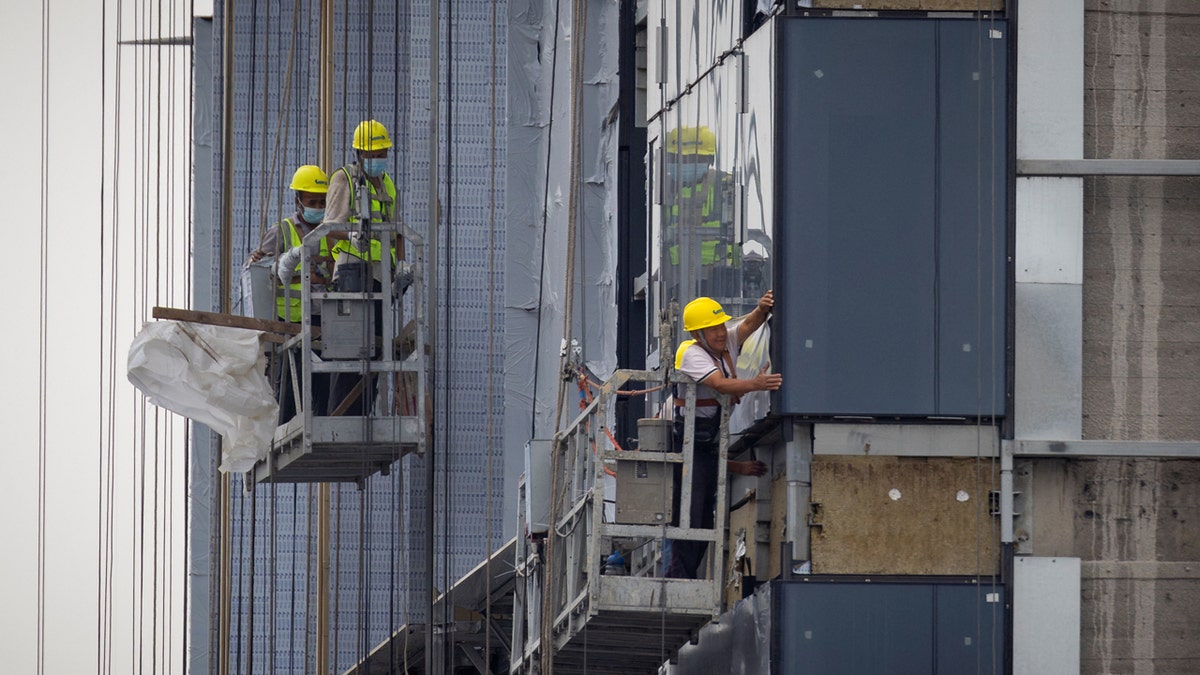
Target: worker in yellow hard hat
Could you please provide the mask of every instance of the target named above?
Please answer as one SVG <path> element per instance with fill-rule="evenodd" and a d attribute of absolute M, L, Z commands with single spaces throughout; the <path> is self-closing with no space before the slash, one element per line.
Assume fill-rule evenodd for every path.
<path fill-rule="evenodd" d="M 289 185 L 295 196 L 295 215 L 272 224 L 264 233 L 258 247 L 250 253 L 249 262 L 258 262 L 266 257 L 273 257 L 280 262 L 285 252 L 300 248 L 304 237 L 321 223 L 325 215 L 329 178 L 317 165 L 304 165 L 296 168 Z M 276 291 L 276 314 L 283 321 L 300 322 L 302 317 L 302 284 L 306 282 L 300 277 L 301 263 L 296 261 L 290 281 Z M 295 415 L 295 402 L 289 375 L 280 362 L 272 369 L 274 386 L 280 406 L 280 423 L 286 422 Z M 329 281 L 333 259 L 329 241 L 323 237 L 317 255 L 312 258 L 312 272 L 308 282 L 314 290 L 323 290 Z M 322 415 L 327 405 L 328 377 L 314 374 L 312 403 L 314 410 Z M 314 305 L 310 318 L 312 325 L 320 326 L 319 305 Z M 287 280 L 286 270 L 274 276 Z"/>
<path fill-rule="evenodd" d="M 333 172 L 330 177 L 326 221 L 337 223 L 358 223 L 361 209 L 358 203 L 358 186 L 366 185 L 370 198 L 369 214 L 371 223 L 393 222 L 397 213 L 396 186 L 386 169 L 390 150 L 393 144 L 387 129 L 382 123 L 372 119 L 363 121 L 355 128 L 352 139 L 355 160 Z M 334 235 L 339 240 L 335 247 L 339 266 L 358 260 L 372 262 L 380 260 L 382 246 L 379 239 L 372 239 L 368 245 L 340 232 Z M 392 252 L 395 260 L 404 260 L 403 246 Z"/>
<path fill-rule="evenodd" d="M 360 204 L 360 187 L 365 186 L 371 200 L 367 210 L 370 223 L 390 223 L 397 220 L 398 209 L 396 185 L 386 169 L 393 143 L 386 127 L 375 119 L 361 121 L 354 130 L 351 144 L 355 154 L 355 160 L 331 173 L 325 222 L 350 224 L 349 229 L 332 232 L 331 236 L 337 240 L 333 248 L 336 261 L 334 284 L 339 291 L 381 291 L 385 280 L 379 278 L 380 266 L 372 264 L 381 260 L 385 242 L 393 241 L 392 231 L 375 233 L 366 241 L 359 235 L 365 224 L 361 222 L 364 203 Z M 352 373 L 336 373 L 332 377 L 330 407 L 348 415 L 362 414 L 374 400 L 379 378 L 373 375 L 363 377 Z M 412 280 L 412 270 L 404 261 L 404 247 L 399 241 L 386 245 L 392 260 L 393 279 L 387 280 L 395 295 L 403 294 Z M 380 336 L 383 323 L 381 303 L 374 303 L 376 337 Z"/>
<path fill-rule="evenodd" d="M 322 169 L 314 165 L 305 165 L 297 168 L 293 175 L 289 188 L 294 191 L 296 212 L 293 216 L 274 223 L 263 233 L 258 247 L 249 254 L 250 262 L 257 262 L 266 257 L 275 256 L 301 245 L 303 237 L 322 222 L 326 209 L 326 199 L 329 188 L 329 179 Z M 297 276 L 292 281 L 290 299 L 285 298 L 285 294 L 280 293 L 277 299 L 277 316 L 284 321 L 299 322 L 301 318 L 301 281 Z M 323 238 L 320 245 L 320 252 L 316 259 L 311 283 L 327 284 L 332 260 L 328 242 Z M 314 315 L 314 323 L 319 324 L 319 315 Z M 294 274 L 299 275 L 300 268 L 298 264 Z"/>
<path fill-rule="evenodd" d="M 730 174 L 715 170 L 716 136 L 707 126 L 677 128 L 668 133 L 664 146 L 666 153 L 666 167 L 671 179 L 667 185 L 666 203 L 670 204 L 668 227 L 688 227 L 698 243 L 698 263 L 706 266 L 721 265 L 730 266 L 736 263 L 736 253 L 732 233 L 732 213 L 733 184 Z M 677 242 L 667 248 L 671 265 L 679 265 L 681 252 Z"/>
<path fill-rule="evenodd" d="M 756 391 L 775 391 L 782 386 L 782 375 L 768 372 L 766 366 L 752 378 L 740 379 L 735 366 L 741 345 L 768 319 L 774 304 L 773 292 L 768 290 L 759 300 L 753 311 L 736 321 L 726 313 L 720 303 L 708 297 L 695 298 L 683 309 L 683 327 L 692 337 L 680 343 L 675 356 L 675 369 L 697 383 L 691 486 L 690 522 L 692 528 L 713 528 L 717 487 L 720 420 L 722 411 L 716 393 L 732 396 L 735 405 L 741 395 Z M 676 578 L 695 578 L 707 547 L 703 541 L 671 540 L 666 576 Z M 672 402 L 674 422 L 674 448 L 682 452 L 685 419 L 683 391 L 677 389 Z M 676 465 L 677 472 L 674 491 L 676 518 L 682 477 L 681 467 Z M 753 465 L 738 473 L 761 475 L 766 469 L 761 463 L 746 463 Z"/>

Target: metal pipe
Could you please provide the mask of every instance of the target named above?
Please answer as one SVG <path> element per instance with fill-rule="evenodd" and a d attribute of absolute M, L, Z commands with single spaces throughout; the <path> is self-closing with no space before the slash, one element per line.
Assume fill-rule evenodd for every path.
<path fill-rule="evenodd" d="M 428 231 L 426 237 L 429 247 L 428 261 L 431 272 L 428 276 L 427 314 L 429 318 L 429 344 L 430 362 L 429 375 L 435 399 L 436 394 L 438 351 L 438 311 L 437 304 L 439 197 L 438 188 L 439 166 L 438 162 L 440 139 L 439 133 L 440 51 L 440 31 L 439 0 L 430 3 L 429 118 Z M 436 475 L 435 469 L 436 447 L 435 429 L 431 426 L 427 431 L 428 437 L 425 458 L 426 511 L 424 524 L 425 540 L 426 615 L 425 656 L 431 667 L 426 672 L 445 672 L 439 658 L 435 658 L 433 621 L 435 609 L 433 583 L 435 573 L 433 548 L 435 525 L 434 511 Z"/>
<path fill-rule="evenodd" d="M 333 39 L 334 22 L 333 0 L 321 0 L 320 11 L 319 42 L 320 55 L 319 60 L 318 155 L 320 165 L 331 174 L 335 163 L 332 150 L 333 128 Z"/>
<path fill-rule="evenodd" d="M 317 511 L 317 566 L 315 672 L 324 674 L 330 672 L 331 650 L 330 639 L 331 619 L 330 584 L 332 539 L 330 526 L 331 512 L 331 484 L 323 483 L 318 488 Z M 334 20 L 332 0 L 320 0 L 319 45 L 318 163 L 326 170 L 331 172 L 334 164 L 332 149 L 333 111 L 333 38 Z M 306 394 L 311 404 L 311 380 L 305 382 Z M 309 416 L 305 423 L 311 430 L 311 410 L 306 412 Z M 307 316 L 311 305 L 306 305 L 304 311 Z M 307 332 L 311 337 L 311 317 Z M 311 372 L 311 363 L 304 365 Z M 306 363 L 312 359 L 305 358 Z"/>
<path fill-rule="evenodd" d="M 317 554 L 318 565 L 317 588 L 317 606 L 316 629 L 317 634 L 316 651 L 316 673 L 328 673 L 330 660 L 329 638 L 330 630 L 330 607 L 329 596 L 330 574 L 330 523 L 331 487 L 329 483 L 319 485 L 318 495 Z"/>
<path fill-rule="evenodd" d="M 1148 176 L 1153 177 L 1176 176 L 1200 176 L 1200 160 L 1190 159 L 1018 159 L 1017 164 L 1017 176 L 1073 177 L 1088 176 Z"/>
<path fill-rule="evenodd" d="M 233 136 L 234 34 L 235 0 L 229 0 L 223 6 L 222 35 L 222 172 L 220 238 L 221 259 L 219 266 L 220 306 L 222 313 L 231 313 L 232 278 L 233 162 Z M 218 553 L 220 557 L 220 599 L 218 672 L 222 675 L 229 674 L 231 591 L 230 579 L 232 574 L 231 520 L 228 498 L 231 493 L 231 482 L 228 474 L 221 474 L 217 477 L 215 503 L 220 512 L 220 536 Z M 219 442 L 223 453 L 224 438 Z"/>
<path fill-rule="evenodd" d="M 234 43 L 233 28 L 236 2 L 230 0 L 225 5 L 223 17 L 222 46 L 223 73 L 222 80 L 222 197 L 220 232 L 220 245 L 221 253 L 219 286 L 220 290 L 220 305 L 222 313 L 231 313 L 232 268 L 233 172 L 233 157 L 234 153 L 233 130 Z"/>
<path fill-rule="evenodd" d="M 1014 537 L 1013 451 L 1013 441 L 1003 440 L 1001 446 L 1000 492 L 999 499 L 1001 523 L 1000 540 L 1002 544 L 1012 544 Z"/>
<path fill-rule="evenodd" d="M 785 443 L 787 488 L 786 497 L 786 531 L 792 543 L 792 560 L 811 561 L 810 529 L 808 516 L 811 494 L 812 436 L 810 426 L 793 419 L 791 430 L 791 439 Z"/>

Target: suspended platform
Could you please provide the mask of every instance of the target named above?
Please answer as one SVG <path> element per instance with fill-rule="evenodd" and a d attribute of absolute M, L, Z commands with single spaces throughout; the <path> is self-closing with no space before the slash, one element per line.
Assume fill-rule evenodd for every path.
<path fill-rule="evenodd" d="M 388 473 L 393 462 L 423 447 L 424 426 L 416 416 L 386 417 L 313 417 L 305 439 L 305 421 L 300 415 L 277 428 L 269 461 L 257 463 L 254 469 L 254 480 L 261 482 L 357 482 L 376 473 Z"/>
<path fill-rule="evenodd" d="M 425 452 L 427 413 L 423 243 L 419 234 L 400 223 L 372 223 L 370 231 L 359 232 L 360 241 L 376 240 L 381 251 L 396 250 L 410 243 L 412 259 L 394 267 L 391 254 L 372 262 L 350 259 L 356 264 L 339 267 L 340 289 L 328 290 L 301 283 L 299 330 L 280 346 L 274 361 L 276 389 L 281 403 L 291 405 L 296 415 L 276 428 L 268 456 L 254 466 L 248 477 L 256 482 L 361 482 L 373 474 L 389 472 L 392 464 L 407 454 Z M 354 231 L 357 225 L 325 222 L 304 237 L 303 245 L 281 255 L 275 269 L 293 270 L 299 265 L 299 279 L 311 279 L 320 240 L 330 231 Z M 291 287 L 279 288 L 274 270 L 263 282 L 274 293 L 283 293 L 285 307 L 291 302 Z M 276 296 L 268 294 L 262 304 L 275 313 Z M 319 322 L 314 319 L 315 308 L 320 310 Z M 318 389 L 326 394 L 313 400 Z M 338 400 L 325 400 L 335 392 Z"/>
<path fill-rule="evenodd" d="M 600 393 L 555 440 L 530 443 L 526 477 L 518 487 L 518 531 L 529 534 L 519 541 L 514 609 L 514 631 L 510 672 L 536 674 L 654 674 L 723 610 L 725 509 L 717 509 L 713 528 L 694 526 L 689 522 L 690 480 L 679 485 L 679 513 L 672 519 L 674 470 L 681 465 L 683 477 L 692 473 L 695 384 L 685 378 L 677 380 L 686 391 L 685 430 L 681 452 L 671 448 L 669 424 L 658 426 L 657 442 L 649 443 L 649 424 L 637 451 L 617 447 L 612 432 L 614 401 L 628 382 L 662 382 L 661 372 L 621 370 L 602 386 Z M 698 580 L 662 577 L 665 541 L 702 541 L 708 549 Z M 727 412 L 721 424 L 716 503 L 724 504 L 728 436 Z M 619 551 L 625 563 L 610 569 L 605 559 Z M 550 466 L 549 476 L 538 476 L 537 466 Z"/>
<path fill-rule="evenodd" d="M 556 649 L 553 658 L 553 672 L 560 675 L 657 673 L 661 664 L 673 659 L 679 649 L 695 637 L 700 629 L 712 619 L 716 601 L 712 596 L 712 581 L 601 576 L 597 579 L 598 597 L 586 608 L 579 608 L 575 619 L 563 625 L 565 629 L 555 636 Z"/>

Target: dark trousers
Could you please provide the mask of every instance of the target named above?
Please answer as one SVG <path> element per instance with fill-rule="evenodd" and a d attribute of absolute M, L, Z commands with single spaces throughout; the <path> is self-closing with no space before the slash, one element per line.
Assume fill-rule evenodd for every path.
<path fill-rule="evenodd" d="M 715 418 L 696 418 L 691 477 L 691 501 L 689 512 L 691 528 L 713 528 L 715 523 L 716 492 L 719 473 L 719 416 Z M 696 579 L 708 546 L 707 542 L 687 540 L 670 540 L 670 557 L 665 576 L 672 578 Z M 671 525 L 678 525 L 681 506 L 682 466 L 676 463 L 673 494 L 674 516 Z M 675 418 L 673 429 L 673 439 L 675 452 L 683 452 L 683 419 Z"/>

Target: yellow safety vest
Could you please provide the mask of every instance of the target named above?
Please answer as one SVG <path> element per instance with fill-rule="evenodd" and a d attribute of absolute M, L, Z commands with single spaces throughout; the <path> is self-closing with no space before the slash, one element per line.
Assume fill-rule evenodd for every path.
<path fill-rule="evenodd" d="M 719 176 L 711 180 L 708 175 L 699 185 L 681 187 L 679 197 L 671 207 L 671 220 L 668 227 L 679 227 L 681 207 L 687 226 L 709 229 L 712 233 L 700 233 L 700 265 L 711 265 L 721 259 L 728 265 L 736 265 L 740 260 L 740 248 L 729 238 L 723 236 L 722 210 L 717 203 L 717 185 L 724 179 Z M 679 244 L 674 244 L 668 248 L 671 265 L 679 265 Z M 718 254 L 718 245 L 723 247 L 723 256 Z"/>
<path fill-rule="evenodd" d="M 385 202 L 375 198 L 378 194 L 373 182 L 367 181 L 367 185 L 371 195 L 371 223 L 379 223 L 391 221 L 394 213 L 396 202 L 396 187 L 389 174 L 384 173 L 381 180 L 386 193 L 391 202 Z M 370 251 L 367 256 L 348 240 L 343 240 L 336 243 L 333 249 L 334 253 L 345 252 L 355 257 L 372 262 L 381 260 L 381 242 L 374 238 L 370 243 Z M 356 202 L 355 186 L 348 167 L 343 167 L 339 170 L 345 174 L 349 188 L 349 203 L 351 218 L 356 217 Z M 396 254 L 393 250 L 393 261 Z"/>
<path fill-rule="evenodd" d="M 277 298 L 277 315 L 283 320 L 294 322 L 299 322 L 302 317 L 302 302 L 301 298 L 303 279 L 289 285 L 291 290 L 290 298 L 286 298 L 284 293 L 281 289 Z M 285 251 L 302 245 L 302 238 L 291 219 L 287 218 L 280 222 L 281 235 L 286 236 L 290 246 L 283 249 Z M 325 237 L 320 240 L 320 255 L 327 258 L 331 255 Z M 299 274 L 301 270 L 301 264 L 296 264 L 295 273 Z"/>

